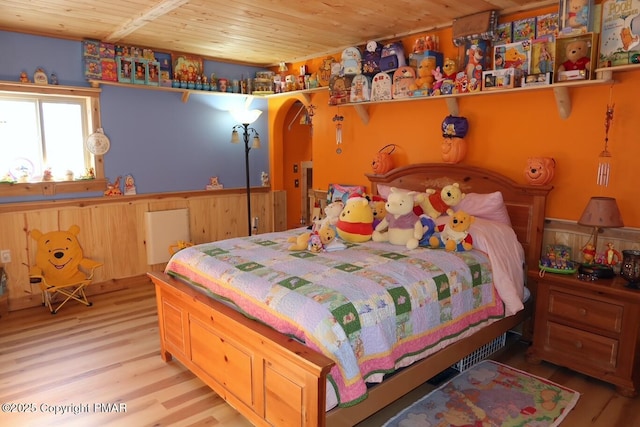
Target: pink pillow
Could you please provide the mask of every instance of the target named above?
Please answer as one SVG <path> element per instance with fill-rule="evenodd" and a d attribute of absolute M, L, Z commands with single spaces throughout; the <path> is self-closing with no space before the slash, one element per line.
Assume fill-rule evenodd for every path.
<path fill-rule="evenodd" d="M 506 224 L 511 225 L 510 219 L 501 192 L 497 191 L 496 192 L 483 194 L 477 193 L 467 193 L 457 206 L 453 207 L 454 211 L 461 210 L 477 217 Z"/>

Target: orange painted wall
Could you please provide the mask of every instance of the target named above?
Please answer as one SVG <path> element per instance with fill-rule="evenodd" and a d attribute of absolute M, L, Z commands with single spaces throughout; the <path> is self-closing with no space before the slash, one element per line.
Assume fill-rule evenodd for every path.
<path fill-rule="evenodd" d="M 523 172 L 528 156 L 550 156 L 556 159 L 557 169 L 547 207 L 547 217 L 571 220 L 577 220 L 590 197 L 602 195 L 617 198 L 626 227 L 640 227 L 640 187 L 636 168 L 640 155 L 640 137 L 636 128 L 639 114 L 640 70 L 614 73 L 615 83 L 570 89 L 572 112 L 568 119 L 560 119 L 552 89 L 530 91 L 502 92 L 490 95 L 472 96 L 458 98 L 460 114 L 468 118 L 470 128 L 467 138 L 469 150 L 463 164 L 481 166 L 498 171 L 518 182 L 524 183 Z M 314 122 L 312 145 L 315 188 L 326 188 L 330 182 L 350 184 L 368 184 L 364 174 L 371 171 L 370 162 L 375 152 L 391 142 L 398 146 L 393 155 L 396 166 L 412 163 L 440 161 L 441 122 L 448 114 L 445 101 L 436 97 L 408 102 L 394 102 L 368 105 L 370 120 L 367 125 L 362 122 L 352 106 L 328 106 L 328 90 L 312 94 L 311 102 L 317 106 Z M 611 95 L 615 106 L 614 118 L 609 134 L 609 150 L 612 154 L 612 171 L 610 185 L 604 189 L 595 185 L 598 156 L 604 145 L 604 125 L 605 111 Z M 273 147 L 272 172 L 282 157 L 283 115 L 293 101 L 282 96 L 269 99 L 270 129 Z M 332 119 L 335 114 L 344 115 L 342 154 L 336 154 L 335 125 Z M 456 50 L 446 41 L 451 39 L 449 29 L 438 33 L 445 56 L 456 55 Z M 413 43 L 414 37 L 403 40 L 408 50 Z M 282 181 L 275 178 L 274 188 L 282 188 Z M 318 69 L 312 60 L 308 65 L 311 70 Z M 544 13 L 548 8 L 528 14 Z M 513 16 L 504 20 L 516 19 L 520 16 Z M 295 71 L 300 64 L 292 64 Z"/>

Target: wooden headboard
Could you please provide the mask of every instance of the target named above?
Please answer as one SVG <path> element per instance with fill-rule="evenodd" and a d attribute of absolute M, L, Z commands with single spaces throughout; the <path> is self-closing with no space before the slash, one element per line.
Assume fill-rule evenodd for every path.
<path fill-rule="evenodd" d="M 410 190 L 423 192 L 428 188 L 438 189 L 448 184 L 457 182 L 464 193 L 489 193 L 497 191 L 501 191 L 514 230 L 525 251 L 527 265 L 529 269 L 537 269 L 541 251 L 545 214 L 546 197 L 553 186 L 534 186 L 518 184 L 511 179 L 496 172 L 477 167 L 457 164 L 433 163 L 422 163 L 404 166 L 394 169 L 383 175 L 367 174 L 371 187 L 372 194 L 378 194 L 377 185 L 382 184 Z"/>

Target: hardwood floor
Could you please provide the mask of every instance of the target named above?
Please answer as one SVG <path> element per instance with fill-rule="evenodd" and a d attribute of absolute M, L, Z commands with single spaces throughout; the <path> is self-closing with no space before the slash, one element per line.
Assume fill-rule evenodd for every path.
<path fill-rule="evenodd" d="M 199 426 L 242 427 L 251 425 L 178 362 L 164 363 L 159 356 L 158 329 L 153 286 L 144 278 L 138 286 L 89 298 L 95 304 L 91 307 L 68 303 L 57 315 L 52 315 L 43 306 L 14 312 L 0 319 L 0 402 L 4 405 L 0 414 L 0 426 Z M 640 424 L 640 398 L 627 399 L 616 394 L 613 386 L 550 364 L 530 365 L 524 360 L 525 344 L 516 341 L 494 359 L 577 390 L 582 394 L 577 406 L 563 422 L 562 427 L 626 427 Z M 433 386 L 425 385 L 363 422 L 358 426 L 378 426 L 402 408 L 428 392 Z"/>

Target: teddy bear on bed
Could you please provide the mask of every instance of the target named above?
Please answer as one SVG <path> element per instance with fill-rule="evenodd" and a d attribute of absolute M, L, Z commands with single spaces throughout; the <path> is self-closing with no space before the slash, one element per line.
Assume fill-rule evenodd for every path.
<path fill-rule="evenodd" d="M 423 213 L 434 219 L 438 218 L 441 215 L 446 214 L 451 215 L 453 211 L 452 207 L 457 206 L 465 196 L 458 183 L 454 183 L 445 186 L 439 191 L 430 188 L 421 193 L 416 196 L 416 201 L 422 210 Z"/>
<path fill-rule="evenodd" d="M 470 227 L 475 220 L 475 217 L 463 211 L 458 211 L 453 213 L 448 223 L 440 225 L 436 228 L 437 231 L 431 236 L 429 241 L 432 248 L 443 248 L 448 251 L 470 251 L 473 247 L 473 240 L 469 232 Z"/>
<path fill-rule="evenodd" d="M 358 243 L 366 242 L 370 240 L 373 232 L 373 214 L 367 199 L 361 195 L 354 194 L 348 198 L 336 224 L 337 235 L 345 242 Z"/>
<path fill-rule="evenodd" d="M 396 245 L 404 245 L 409 249 L 415 249 L 423 235 L 423 227 L 418 216 L 414 212 L 414 196 L 418 193 L 413 191 L 403 191 L 396 188 L 392 187 L 386 203 L 386 216 L 377 226 L 373 232 L 372 239 L 377 242 L 387 241 Z"/>
<path fill-rule="evenodd" d="M 320 229 L 324 226 L 327 225 L 333 228 L 334 231 L 340 215 L 344 207 L 344 202 L 341 200 L 337 200 L 333 202 L 328 204 L 324 209 L 324 218 L 314 221 L 314 225 L 313 229 L 316 230 Z"/>
<path fill-rule="evenodd" d="M 292 244 L 288 248 L 288 250 L 295 251 L 301 251 L 308 250 L 311 252 L 316 253 L 324 251 L 325 246 L 331 243 L 336 238 L 336 233 L 333 228 L 326 224 L 323 227 L 315 231 L 305 232 L 297 236 L 289 237 L 287 241 Z"/>

